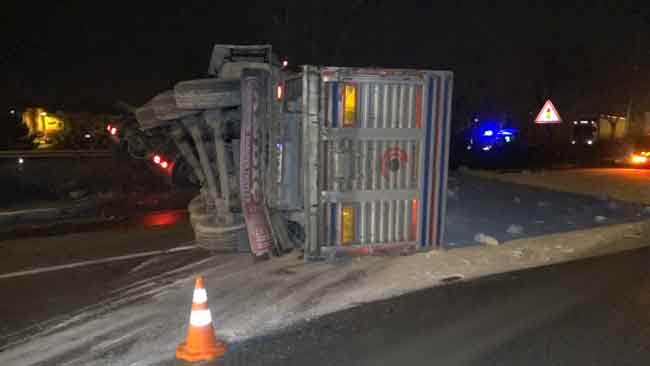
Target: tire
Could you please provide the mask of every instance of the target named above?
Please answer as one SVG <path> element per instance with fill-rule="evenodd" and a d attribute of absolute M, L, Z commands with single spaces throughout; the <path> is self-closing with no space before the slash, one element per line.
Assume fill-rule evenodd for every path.
<path fill-rule="evenodd" d="M 224 225 L 213 223 L 216 219 L 214 215 L 197 221 L 194 227 L 196 245 L 208 250 L 220 252 L 245 252 L 249 251 L 247 239 L 246 227 L 241 217 L 238 218 L 238 222 L 233 225 Z"/>
<path fill-rule="evenodd" d="M 177 106 L 173 90 L 168 90 L 154 97 L 151 102 L 156 118 L 165 121 L 173 120 L 197 114 L 201 111 L 197 110 L 189 109 L 182 109 Z"/>
<path fill-rule="evenodd" d="M 147 130 L 162 126 L 168 123 L 157 118 L 152 105 L 150 101 L 148 103 L 136 109 L 135 114 L 138 122 L 142 130 Z"/>
<path fill-rule="evenodd" d="M 238 106 L 241 104 L 240 79 L 230 80 L 223 80 L 211 78 L 212 79 L 199 79 L 180 82 L 175 86 L 174 91 L 177 107 L 184 109 L 212 109 Z"/>

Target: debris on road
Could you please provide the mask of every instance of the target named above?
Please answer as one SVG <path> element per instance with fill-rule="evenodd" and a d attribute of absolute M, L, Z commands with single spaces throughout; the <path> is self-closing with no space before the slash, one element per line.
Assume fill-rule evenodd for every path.
<path fill-rule="evenodd" d="M 497 246 L 501 243 L 495 238 L 491 236 L 487 235 L 483 233 L 477 233 L 474 238 L 475 241 L 482 244 L 493 246 Z"/>
<path fill-rule="evenodd" d="M 523 227 L 519 225 L 512 224 L 507 228 L 506 232 L 511 235 L 519 235 L 523 233 Z"/>
<path fill-rule="evenodd" d="M 453 282 L 464 279 L 464 275 L 460 274 L 455 274 L 447 276 L 446 276 L 440 279 L 440 282 L 444 283 L 448 283 Z"/>
<path fill-rule="evenodd" d="M 517 258 L 521 258 L 524 254 L 523 250 L 517 249 L 511 251 L 512 256 Z"/>

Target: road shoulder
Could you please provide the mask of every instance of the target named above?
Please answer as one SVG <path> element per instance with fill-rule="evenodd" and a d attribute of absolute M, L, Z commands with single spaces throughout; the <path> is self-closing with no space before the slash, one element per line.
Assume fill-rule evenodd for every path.
<path fill-rule="evenodd" d="M 415 254 L 410 256 L 338 258 L 318 263 L 305 263 L 294 254 L 255 265 L 247 257 L 217 268 L 203 267 L 199 273 L 204 275 L 215 326 L 219 336 L 232 343 L 276 332 L 290 326 L 330 313 L 415 291 L 510 271 L 514 271 L 638 248 L 646 246 L 650 237 L 650 221 L 637 222 L 516 240 L 497 246 L 482 246 Z M 78 363 L 115 364 L 116 360 L 103 359 L 102 355 L 116 347 L 128 344 L 128 351 L 120 355 L 119 363 L 150 365 L 173 361 L 174 348 L 183 337 L 191 295 L 191 277 L 158 288 L 154 286 L 137 302 L 115 308 L 98 316 L 88 317 L 86 322 L 38 337 L 25 344 L 15 346 L 0 353 L 0 361 L 29 361 L 22 364 L 73 361 Z M 40 352 L 48 344 L 59 344 L 65 346 Z M 97 352 L 92 351 L 101 342 L 107 343 Z M 117 299 L 125 294 L 115 293 Z M 120 340 L 112 343 L 113 338 Z"/>

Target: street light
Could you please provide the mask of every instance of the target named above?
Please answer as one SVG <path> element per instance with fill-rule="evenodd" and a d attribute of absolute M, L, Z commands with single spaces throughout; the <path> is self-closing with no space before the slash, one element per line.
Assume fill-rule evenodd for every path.
<path fill-rule="evenodd" d="M 43 111 L 44 112 L 39 113 L 41 114 L 39 115 L 44 117 L 47 116 L 47 113 Z"/>

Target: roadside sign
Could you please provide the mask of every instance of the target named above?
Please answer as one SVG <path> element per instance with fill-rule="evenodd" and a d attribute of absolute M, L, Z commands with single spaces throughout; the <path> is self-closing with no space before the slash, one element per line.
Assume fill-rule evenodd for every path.
<path fill-rule="evenodd" d="M 557 110 L 551 101 L 552 100 L 547 100 L 535 119 L 535 123 L 542 124 L 546 124 L 559 123 L 563 122 Z"/>

